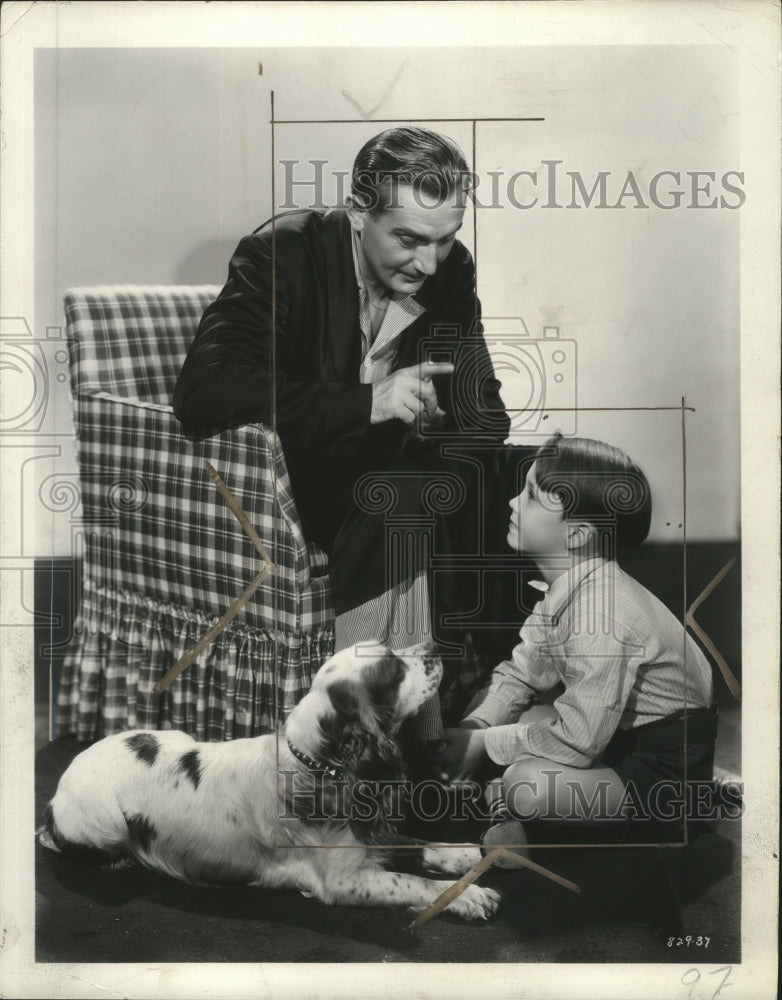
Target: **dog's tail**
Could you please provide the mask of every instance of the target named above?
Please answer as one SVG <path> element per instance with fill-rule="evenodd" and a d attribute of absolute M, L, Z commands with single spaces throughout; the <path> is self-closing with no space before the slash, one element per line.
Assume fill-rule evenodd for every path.
<path fill-rule="evenodd" d="M 55 820 L 51 802 L 46 807 L 43 824 L 37 829 L 36 834 L 40 843 L 48 849 L 62 854 L 62 847 L 63 839 Z"/>
<path fill-rule="evenodd" d="M 41 845 L 48 849 L 72 859 L 88 864 L 98 866 L 106 866 L 122 859 L 123 855 L 121 851 L 117 850 L 112 851 L 86 843 L 70 840 L 63 833 L 56 822 L 51 801 L 46 808 L 43 825 L 35 832 Z"/>

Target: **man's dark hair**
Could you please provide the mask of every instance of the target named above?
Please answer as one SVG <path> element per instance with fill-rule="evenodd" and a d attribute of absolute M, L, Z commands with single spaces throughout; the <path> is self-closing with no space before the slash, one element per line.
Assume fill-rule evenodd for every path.
<path fill-rule="evenodd" d="M 404 185 L 409 186 L 441 204 L 454 193 L 466 194 L 470 187 L 472 177 L 462 150 L 448 137 L 417 127 L 399 127 L 386 130 L 370 139 L 357 154 L 352 171 L 351 189 L 358 206 L 369 210 L 371 214 L 378 214 L 395 206 L 398 187 Z"/>
<path fill-rule="evenodd" d="M 536 480 L 539 490 L 556 495 L 565 507 L 565 518 L 583 520 L 595 526 L 601 539 L 601 554 L 611 557 L 619 550 L 639 545 L 648 536 L 652 511 L 651 490 L 644 472 L 621 450 L 603 442 L 579 437 L 564 437 L 558 432 L 539 449 L 535 461 Z"/>

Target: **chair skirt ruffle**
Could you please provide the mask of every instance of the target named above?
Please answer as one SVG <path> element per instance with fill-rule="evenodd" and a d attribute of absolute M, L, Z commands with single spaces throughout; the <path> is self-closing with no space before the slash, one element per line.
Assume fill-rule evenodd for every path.
<path fill-rule="evenodd" d="M 218 619 L 190 609 L 156 602 L 132 592 L 93 588 L 86 581 L 74 635 L 59 680 L 54 729 L 58 737 L 73 734 L 81 741 L 90 741 L 106 735 L 135 728 L 183 730 L 198 740 L 221 741 L 254 736 L 274 731 L 310 688 L 315 671 L 334 651 L 334 630 L 327 626 L 308 633 L 260 630 L 241 625 L 227 628 L 160 696 L 152 689 L 175 662 L 201 638 Z"/>

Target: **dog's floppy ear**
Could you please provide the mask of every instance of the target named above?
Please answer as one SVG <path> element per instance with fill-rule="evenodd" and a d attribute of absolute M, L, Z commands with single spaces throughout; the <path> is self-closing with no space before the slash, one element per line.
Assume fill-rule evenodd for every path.
<path fill-rule="evenodd" d="M 399 687 L 406 673 L 405 665 L 399 657 L 389 650 L 387 654 L 380 659 L 366 667 L 363 674 L 365 686 L 375 706 L 379 709 L 393 710 L 396 705 Z"/>
<path fill-rule="evenodd" d="M 318 719 L 319 726 L 323 740 L 321 752 L 330 759 L 344 761 L 346 756 L 353 758 L 361 755 L 363 746 L 370 738 L 367 722 L 361 719 L 361 703 L 353 682 L 347 679 L 341 679 L 330 684 L 328 688 L 328 695 L 333 711 L 327 712 Z M 374 720 L 369 712 L 372 726 Z"/>
<path fill-rule="evenodd" d="M 332 699 L 342 717 L 343 728 L 337 737 L 338 743 L 336 757 L 341 761 L 346 788 L 351 830 L 360 841 L 368 843 L 387 843 L 393 841 L 395 831 L 391 821 L 398 808 L 393 796 L 399 794 L 404 776 L 404 765 L 398 746 L 392 737 L 389 724 L 387 699 L 381 695 L 391 686 L 395 692 L 390 704 L 395 704 L 395 693 L 398 687 L 397 670 L 404 674 L 403 665 L 390 662 L 383 667 L 372 667 L 373 677 L 364 676 L 369 699 L 360 706 L 355 693 L 347 686 L 337 686 L 336 700 Z"/>
<path fill-rule="evenodd" d="M 359 720 L 349 724 L 341 740 L 341 759 L 346 788 L 351 830 L 360 841 L 367 843 L 392 843 L 396 832 L 392 820 L 401 821 L 401 815 L 394 815 L 399 808 L 398 800 L 405 774 L 402 756 L 394 740 L 380 728 L 368 728 Z"/>
<path fill-rule="evenodd" d="M 341 763 L 347 796 L 346 802 L 352 831 L 359 841 L 370 843 L 387 843 L 393 840 L 394 830 L 389 819 L 395 814 L 393 796 L 399 792 L 404 775 L 404 767 L 400 751 L 390 734 L 389 711 L 395 704 L 399 683 L 405 672 L 404 665 L 392 653 L 375 663 L 367 665 L 362 672 L 362 689 L 366 696 L 362 700 L 354 682 L 344 678 L 329 684 L 328 693 L 334 712 L 319 720 L 325 743 L 323 750 L 328 757 Z"/>
<path fill-rule="evenodd" d="M 352 683 L 345 678 L 330 684 L 328 688 L 328 694 L 335 711 L 344 719 L 352 720 L 357 718 L 359 713 L 359 701 Z"/>

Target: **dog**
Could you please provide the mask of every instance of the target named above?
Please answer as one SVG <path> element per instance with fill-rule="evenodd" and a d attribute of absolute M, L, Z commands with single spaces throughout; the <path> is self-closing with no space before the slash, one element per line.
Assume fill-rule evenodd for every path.
<path fill-rule="evenodd" d="M 279 738 L 274 734 L 222 743 L 202 743 L 179 731 L 131 731 L 103 738 L 77 756 L 63 775 L 38 833 L 41 845 L 64 855 L 117 868 L 138 865 L 195 885 L 234 884 L 276 889 L 295 889 L 326 904 L 426 907 L 449 886 L 445 881 L 385 869 L 383 845 L 405 845 L 426 869 L 455 876 L 464 874 L 482 859 L 479 848 L 467 845 L 439 846 L 397 836 L 392 823 L 392 794 L 404 779 L 404 767 L 396 736 L 401 724 L 437 690 L 442 674 L 441 662 L 426 645 L 394 652 L 377 642 L 348 648 L 331 657 L 315 675 L 310 691 L 292 711 Z M 469 885 L 446 909 L 464 919 L 486 919 L 498 909 L 499 895 L 492 889 Z"/>

